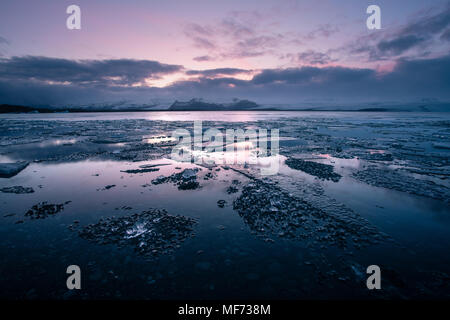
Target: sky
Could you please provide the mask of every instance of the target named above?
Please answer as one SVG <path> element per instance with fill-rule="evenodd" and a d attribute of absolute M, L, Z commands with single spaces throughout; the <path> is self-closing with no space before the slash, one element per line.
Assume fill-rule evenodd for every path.
<path fill-rule="evenodd" d="M 223 102 L 234 98 L 249 99 L 261 104 L 286 104 L 292 106 L 311 103 L 336 104 L 395 101 L 450 101 L 450 2 L 438 0 L 427 1 L 411 0 L 320 0 L 308 1 L 230 0 L 224 1 L 202 0 L 177 1 L 59 0 L 2 0 L 0 6 L 0 103 L 31 105 L 80 105 L 110 103 L 162 104 L 194 98 Z M 81 7 L 81 30 L 68 30 L 66 8 L 73 3 Z M 381 30 L 369 30 L 366 25 L 367 7 L 374 4 L 381 8 Z"/>

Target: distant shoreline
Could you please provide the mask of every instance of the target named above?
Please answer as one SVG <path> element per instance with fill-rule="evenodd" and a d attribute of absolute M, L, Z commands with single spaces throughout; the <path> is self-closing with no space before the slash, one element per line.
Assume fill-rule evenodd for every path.
<path fill-rule="evenodd" d="M 224 109 L 216 110 L 212 109 L 199 110 L 194 108 L 192 109 L 186 108 L 185 110 L 157 109 L 128 108 L 120 109 L 87 109 L 81 108 L 59 109 L 61 110 L 45 107 L 34 107 L 28 106 L 8 105 L 2 104 L 0 107 L 0 114 L 48 114 L 53 113 L 57 114 L 70 113 L 120 113 L 143 112 L 238 112 L 246 111 L 244 112 L 449 112 L 450 110 L 444 110 L 437 111 L 431 110 L 427 110 L 426 106 L 417 106 L 412 110 L 408 110 L 392 108 L 375 107 L 371 108 L 351 109 L 337 108 L 339 109 L 316 109 L 318 108 L 292 109 L 264 108 L 254 108 L 232 109 L 228 110 Z M 417 110 L 418 108 L 422 110 Z"/>
<path fill-rule="evenodd" d="M 298 109 L 280 109 L 276 108 L 244 109 L 222 110 L 207 109 L 203 110 L 193 109 L 178 110 L 164 109 L 144 109 L 140 108 L 114 109 L 87 109 L 79 108 L 56 110 L 51 108 L 8 105 L 0 105 L 0 114 L 28 114 L 67 113 L 110 113 L 133 112 L 234 112 L 238 111 L 263 112 L 271 111 L 276 112 L 302 112 L 300 111 L 309 112 L 398 112 L 395 110 L 384 108 L 377 108 L 347 109 L 323 109 L 319 110 L 314 108 Z"/>

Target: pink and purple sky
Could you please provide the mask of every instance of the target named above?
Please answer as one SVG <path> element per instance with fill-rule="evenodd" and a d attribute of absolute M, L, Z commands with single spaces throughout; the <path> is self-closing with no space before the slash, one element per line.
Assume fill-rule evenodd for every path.
<path fill-rule="evenodd" d="M 263 104 L 348 103 L 394 101 L 415 101 L 423 99 L 450 100 L 450 1 L 386 0 L 365 1 L 361 0 L 270 1 L 264 0 L 191 1 L 97 0 L 60 1 L 42 0 L 31 1 L 5 0 L 0 5 L 0 103 L 42 105 L 70 105 L 124 101 L 135 103 L 167 103 L 177 99 L 203 98 L 215 101 L 228 101 L 235 97 L 249 99 Z M 381 7 L 382 30 L 368 30 L 366 26 L 366 9 L 371 3 Z M 66 25 L 66 7 L 74 3 L 81 7 L 81 30 L 67 30 Z"/>

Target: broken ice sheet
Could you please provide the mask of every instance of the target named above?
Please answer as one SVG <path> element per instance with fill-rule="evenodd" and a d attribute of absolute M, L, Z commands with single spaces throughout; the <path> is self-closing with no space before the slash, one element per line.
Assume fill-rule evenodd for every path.
<path fill-rule="evenodd" d="M 196 189 L 200 186 L 197 180 L 197 172 L 202 169 L 196 168 L 192 169 L 185 169 L 181 172 L 173 174 L 169 176 L 159 176 L 152 180 L 152 184 L 157 185 L 162 183 L 171 182 L 176 184 L 180 190 L 185 190 Z"/>
<path fill-rule="evenodd" d="M 355 215 L 353 219 L 335 214 L 330 214 L 315 206 L 307 201 L 301 199 L 282 189 L 274 183 L 260 180 L 255 180 L 243 187 L 242 194 L 233 202 L 233 207 L 241 215 L 248 226 L 258 234 L 271 237 L 284 237 L 311 242 L 320 242 L 340 247 L 345 249 L 349 246 L 358 248 L 364 245 L 378 243 L 382 238 L 379 232 L 365 220 Z"/>
<path fill-rule="evenodd" d="M 193 228 L 196 222 L 194 219 L 178 215 L 170 215 L 163 209 L 149 209 L 143 212 L 119 217 L 110 217 L 101 219 L 98 223 L 88 225 L 79 230 L 79 234 L 81 238 L 100 244 L 114 244 L 120 247 L 128 246 L 133 248 L 136 252 L 147 257 L 156 257 L 160 255 L 170 253 L 180 246 L 185 239 L 193 235 Z"/>
<path fill-rule="evenodd" d="M 325 164 L 293 158 L 289 158 L 285 160 L 285 164 L 291 168 L 297 170 L 305 171 L 304 172 L 317 177 L 321 179 L 330 180 L 334 182 L 338 182 L 341 177 L 341 175 L 334 172 L 333 170 L 333 166 Z"/>
<path fill-rule="evenodd" d="M 394 170 L 387 168 L 382 169 L 378 168 L 369 168 L 353 173 L 353 177 L 371 185 L 382 187 L 408 193 L 440 200 L 450 205 L 450 188 L 432 181 L 423 179 L 416 179 L 410 176 L 401 173 L 397 170 Z"/>

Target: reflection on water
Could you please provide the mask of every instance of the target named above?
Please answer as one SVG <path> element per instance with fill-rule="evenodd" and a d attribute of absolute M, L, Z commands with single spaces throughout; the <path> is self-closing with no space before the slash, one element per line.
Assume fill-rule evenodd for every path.
<path fill-rule="evenodd" d="M 167 142 L 175 142 L 176 140 L 175 138 L 166 136 L 152 136 L 154 137 L 145 138 L 144 136 L 144 140 L 146 143 L 153 144 L 157 144 Z"/>
<path fill-rule="evenodd" d="M 211 170 L 192 164 L 178 163 L 168 159 L 140 162 L 90 161 L 53 164 L 34 163 L 12 179 L 0 179 L 0 187 L 18 185 L 33 187 L 37 192 L 25 195 L 1 194 L 1 213 L 14 215 L 0 220 L 1 247 L 2 255 L 13 252 L 2 266 L 2 274 L 9 274 L 7 282 L 2 284 L 9 294 L 20 296 L 29 290 L 26 280 L 33 281 L 33 286 L 42 297 L 60 297 L 65 293 L 62 270 L 69 264 L 80 264 L 91 285 L 95 284 L 96 290 L 88 290 L 91 297 L 117 296 L 111 285 L 128 297 L 147 297 L 186 298 L 193 294 L 197 297 L 233 297 L 237 296 L 273 297 L 273 286 L 288 289 L 282 296 L 286 298 L 314 296 L 332 297 L 337 293 L 336 289 L 323 291 L 310 283 L 311 271 L 309 266 L 312 260 L 324 273 L 327 267 L 318 262 L 318 252 L 303 247 L 301 242 L 283 240 L 272 243 L 262 241 L 250 233 L 244 222 L 232 208 L 232 203 L 238 194 L 228 194 L 225 189 L 236 180 L 246 183 L 249 179 L 231 170 Z M 448 210 L 433 206 L 432 201 L 418 203 L 412 196 L 380 191 L 372 187 L 364 187 L 345 177 L 338 183 L 323 183 L 327 191 L 362 214 L 381 229 L 411 246 L 408 252 L 393 248 L 385 251 L 362 250 L 357 258 L 352 256 L 353 268 L 360 268 L 376 255 L 376 260 L 395 267 L 400 271 L 411 272 L 404 263 L 426 259 L 431 264 L 442 266 L 450 261 L 441 255 L 427 257 L 427 253 L 438 253 L 450 248 L 449 235 L 450 220 L 438 218 L 449 214 Z M 91 244 L 81 239 L 68 226 L 96 223 L 100 218 L 126 215 L 143 211 L 149 208 L 163 208 L 174 214 L 181 214 L 198 220 L 194 238 L 189 239 L 171 255 L 150 263 L 127 248 L 118 249 L 112 245 L 106 246 Z M 151 181 L 161 175 L 166 176 L 194 167 L 201 169 L 198 177 L 201 189 L 181 191 L 171 184 L 152 185 Z M 70 202 L 61 213 L 43 220 L 33 221 L 25 219 L 23 215 L 31 206 L 42 201 L 53 203 Z M 125 237 L 134 238 L 153 230 L 147 228 L 145 221 L 130 226 Z M 337 281 L 340 292 L 349 296 L 359 287 L 350 282 L 341 284 Z M 159 171 L 139 174 L 127 174 L 122 171 L 142 167 L 156 167 Z M 283 166 L 280 173 L 304 178 L 308 175 Z M 339 165 L 353 167 L 357 163 L 355 159 L 344 160 L 323 157 L 329 161 L 340 161 Z M 338 259 L 327 249 L 322 249 L 328 260 Z M 119 277 L 112 284 L 104 283 L 112 275 Z M 348 270 L 333 266 L 333 270 L 346 274 Z M 223 199 L 226 204 L 222 209 L 216 204 Z M 127 281 L 132 281 L 134 290 L 128 289 Z M 209 172 L 214 179 L 203 179 Z M 19 220 L 25 220 L 21 225 L 14 224 Z M 226 279 L 241 279 L 241 281 L 231 281 Z M 300 288 L 310 288 L 307 293 Z M 107 185 L 116 186 L 105 190 Z M 407 233 L 415 237 L 404 237 Z M 395 252 L 397 259 L 391 256 Z"/>
<path fill-rule="evenodd" d="M 50 139 L 52 140 L 47 140 L 38 144 L 38 147 L 44 148 L 50 146 L 70 146 L 74 144 L 80 140 L 77 139 Z"/>
<path fill-rule="evenodd" d="M 68 113 L 25 114 L 0 114 L 0 119 L 29 120 L 50 120 L 73 121 L 100 120 L 114 120 L 137 119 L 153 120 L 172 121 L 197 121 L 195 120 L 208 121 L 247 122 L 261 120 L 275 120 L 285 118 L 314 118 L 319 116 L 322 118 L 335 118 L 358 121 L 377 121 L 384 122 L 387 120 L 399 118 L 414 122 L 432 119 L 440 119 L 447 116 L 446 113 L 420 113 L 410 112 L 406 113 L 386 112 L 322 112 L 300 111 L 231 111 L 227 112 L 219 111 L 187 112 L 175 111 L 156 111 L 152 112 L 112 112 Z"/>
<path fill-rule="evenodd" d="M 156 298 L 160 299 L 211 298 L 359 298 L 444 297 L 450 294 L 448 287 L 450 236 L 450 209 L 443 201 L 365 183 L 355 177 L 354 172 L 375 168 L 414 169 L 414 174 L 445 185 L 446 149 L 441 149 L 428 158 L 419 153 L 416 141 L 423 142 L 431 137 L 414 135 L 397 138 L 398 132 L 393 132 L 389 141 L 386 128 L 397 128 L 396 119 L 402 118 L 402 131 L 410 132 L 410 121 L 432 120 L 433 137 L 444 136 L 446 128 L 439 114 L 428 114 L 420 119 L 413 114 L 321 113 L 322 119 L 317 119 L 317 113 L 273 112 L 203 112 L 148 112 L 140 113 L 13 115 L 1 115 L 0 119 L 92 120 L 151 119 L 180 121 L 197 120 L 244 121 L 284 119 L 277 125 L 284 130 L 280 142 L 281 154 L 258 159 L 257 163 L 234 165 L 237 156 L 247 160 L 261 152 L 252 141 L 231 143 L 236 153 L 227 155 L 225 142 L 223 150 L 193 150 L 194 157 L 212 160 L 216 165 L 177 162 L 169 158 L 166 152 L 174 142 L 167 123 L 144 122 L 77 122 L 86 136 L 77 136 L 65 121 L 62 131 L 58 122 L 48 134 L 13 140 L 4 137 L 0 163 L 27 159 L 31 164 L 14 177 L 0 180 L 0 188 L 19 186 L 34 189 L 33 193 L 0 193 L 0 254 L 4 258 L 0 267 L 0 298 Z M 126 226 L 120 236 L 121 240 L 134 241 L 145 239 L 161 241 L 156 235 L 158 221 L 147 221 L 138 215 L 151 208 L 167 210 L 168 214 L 195 219 L 191 235 L 164 245 L 171 251 L 150 258 L 120 241 L 115 242 L 101 237 L 115 232 L 117 219 L 138 214 L 134 219 L 121 220 Z M 333 180 L 320 179 L 320 167 L 311 166 L 307 172 L 290 168 L 283 162 L 289 158 L 297 158 L 331 167 L 342 178 Z M 365 286 L 366 266 L 378 263 L 386 272 L 381 293 L 368 292 Z M 80 265 L 83 276 L 83 291 L 69 293 L 65 286 L 67 265 Z M 65 205 L 60 212 L 36 220 L 24 215 L 31 207 L 44 203 Z M 353 233 L 355 220 L 361 227 L 372 226 L 378 230 L 375 245 L 358 245 L 364 235 Z M 261 211 L 256 224 L 250 216 L 240 215 L 233 203 L 241 198 L 239 210 L 252 210 L 266 204 L 269 210 Z M 96 243 L 79 235 L 90 224 L 105 229 L 103 234 L 95 234 Z M 246 186 L 252 182 L 257 201 L 247 204 L 241 197 Z M 288 238 L 283 230 L 294 230 L 316 225 L 302 238 Z M 281 166 L 277 175 L 261 177 L 260 167 L 272 167 L 276 163 Z M 326 229 L 316 222 L 328 218 L 341 222 Z M 343 248 L 337 245 L 345 237 L 349 237 L 353 245 Z M 170 233 L 171 229 L 161 223 L 161 230 Z M 307 120 L 296 126 L 301 120 L 291 118 L 295 115 Z M 199 182 L 180 184 L 180 179 Z M 258 126 L 262 123 L 250 123 L 249 128 Z M 296 207 L 292 205 L 292 199 L 297 199 Z M 30 126 L 30 132 L 40 131 Z"/>

